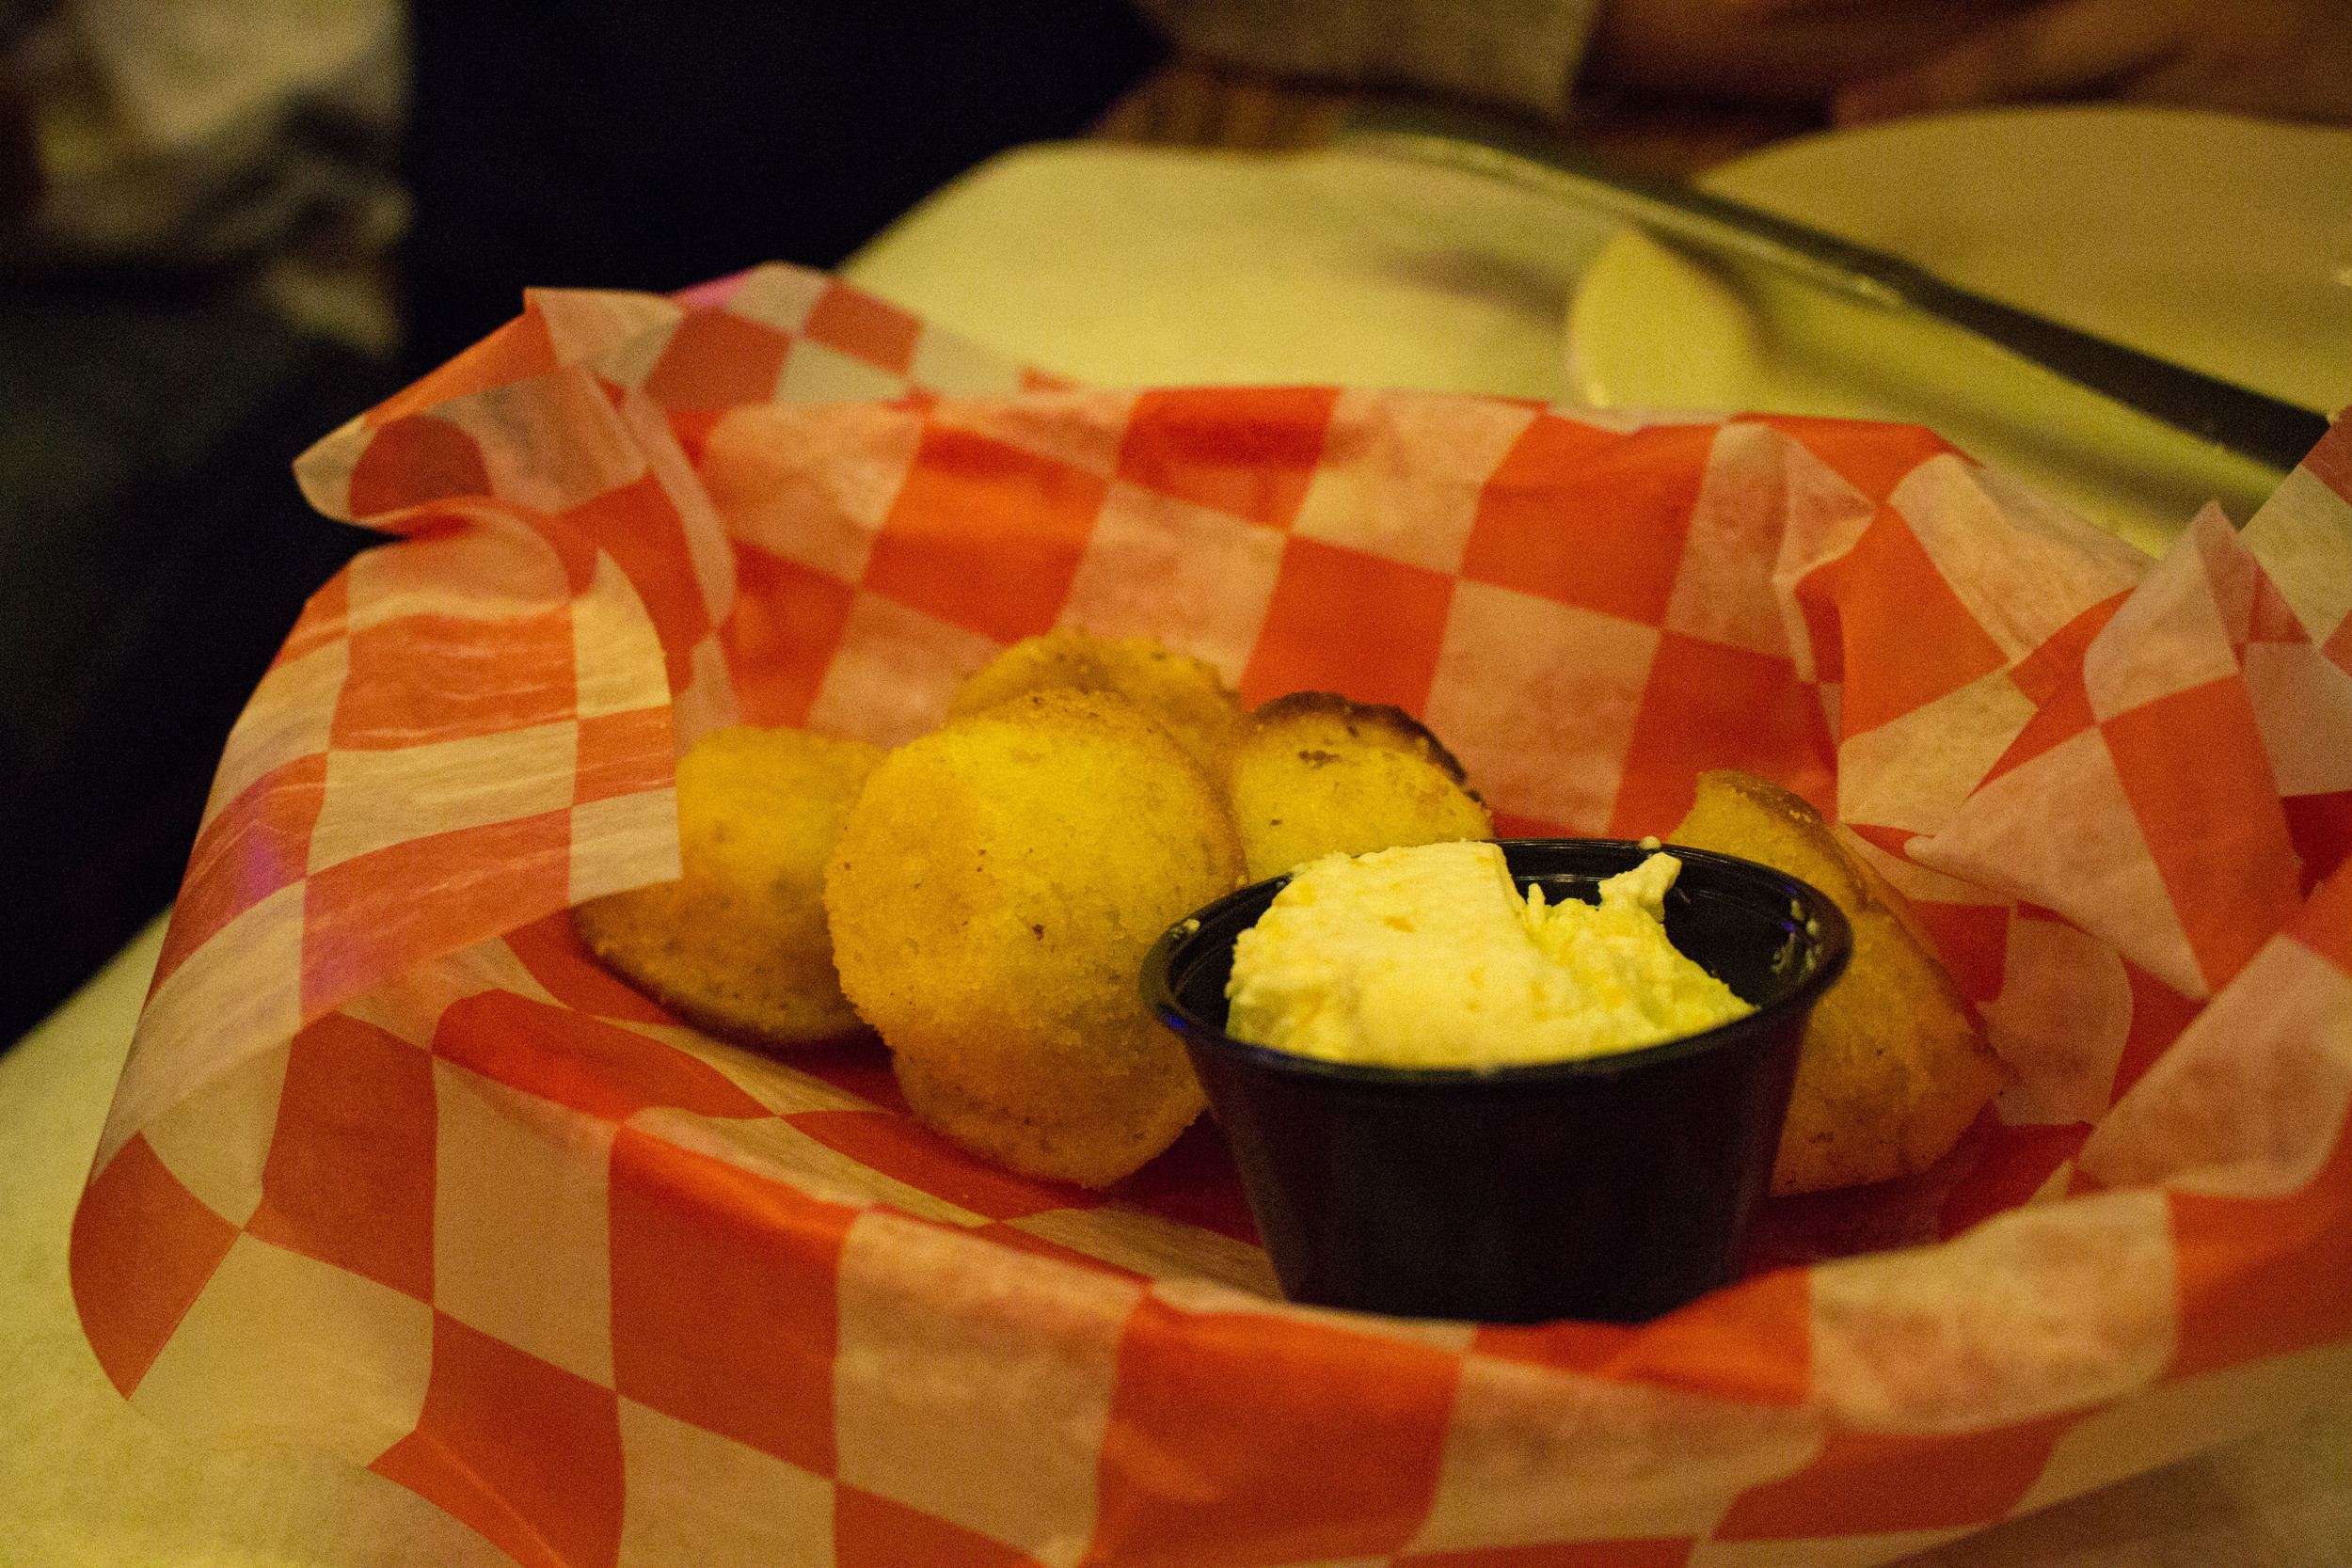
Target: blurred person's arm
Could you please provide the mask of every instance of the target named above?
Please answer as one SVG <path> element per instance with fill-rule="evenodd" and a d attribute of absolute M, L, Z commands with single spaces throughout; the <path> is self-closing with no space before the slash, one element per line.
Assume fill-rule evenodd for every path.
<path fill-rule="evenodd" d="M 2025 100 L 2115 98 L 2282 117 L 2352 121 L 2352 0 L 1136 0 L 1183 50 L 1275 73 L 1361 85 L 1411 87 L 1559 116 L 1578 93 L 1623 90 L 1828 105 L 1841 123 Z"/>
<path fill-rule="evenodd" d="M 1835 116 L 1844 124 L 1984 104 L 2071 98 L 2103 98 L 2279 117 L 2352 122 L 2352 0 L 2045 0 L 1974 31 L 1909 68 L 1850 77 L 1834 98 Z M 1825 24 L 1899 22 L 1940 10 L 1934 0 L 1736 0 L 1761 18 L 1811 19 Z"/>
<path fill-rule="evenodd" d="M 1629 89 L 1788 103 L 1824 103 L 1843 85 L 1913 65 L 2019 6 L 2020 0 L 1136 0 L 1184 51 L 1279 75 L 1357 85 L 1413 87 L 1561 117 L 1580 91 Z"/>
<path fill-rule="evenodd" d="M 2025 0 L 1605 0 L 1586 53 L 1581 88 L 1623 88 L 1739 99 L 1825 103 L 1848 85 L 1913 68 L 2016 12 Z"/>
<path fill-rule="evenodd" d="M 1184 52 L 1282 76 L 1363 86 L 1414 87 L 1556 117 L 1564 111 L 1597 15 L 1607 0 L 1136 0 L 1138 7 Z"/>

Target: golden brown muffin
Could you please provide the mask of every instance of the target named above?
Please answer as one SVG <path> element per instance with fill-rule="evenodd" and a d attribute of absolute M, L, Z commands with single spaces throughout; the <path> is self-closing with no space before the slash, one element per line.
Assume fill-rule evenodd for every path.
<path fill-rule="evenodd" d="M 827 870 L 825 899 L 844 990 L 891 1049 L 896 1075 L 919 1119 L 980 1156 L 1022 1173 L 1099 1187 L 1120 1179 L 1164 1149 L 1202 1109 L 1205 1101 L 1179 1041 L 1146 1011 L 1136 985 L 1142 957 L 1167 926 L 1238 885 L 1244 858 L 1222 796 L 1163 726 L 1119 694 L 1062 689 L 1028 692 L 963 716 L 892 752 L 869 778 Z"/>
<path fill-rule="evenodd" d="M 1918 1173 L 1946 1154 L 2011 1072 L 1985 1041 L 1971 1013 L 1902 895 L 1838 836 L 1809 802 L 1753 774 L 1725 770 L 1701 774 L 1694 806 L 1669 841 L 1760 862 L 1806 881 L 1829 895 L 1853 927 L 1850 967 L 1811 1012 L 1772 1180 L 1774 1194 L 1818 1191 Z"/>
<path fill-rule="evenodd" d="M 1330 692 L 1304 691 L 1274 699 L 1251 712 L 1229 749 L 1224 779 L 1253 880 L 1267 879 L 1329 852 L 1358 854 L 1391 847 L 1492 836 L 1492 819 L 1482 800 L 1469 787 L 1461 765 L 1423 725 L 1396 707 L 1359 703 Z"/>
<path fill-rule="evenodd" d="M 964 681 L 950 703 L 949 718 L 961 717 L 1031 691 L 1057 689 L 1118 692 L 1164 725 L 1200 768 L 1214 778 L 1231 734 L 1246 714 L 1243 705 L 1212 664 L 1172 652 L 1149 636 L 1110 641 L 1067 626 L 1014 643 Z"/>
<path fill-rule="evenodd" d="M 822 901 L 823 870 L 853 800 L 883 752 L 863 742 L 825 738 L 803 731 L 739 726 L 706 735 L 679 763 L 677 789 L 683 879 L 589 900 L 572 911 L 575 928 L 595 957 L 676 1015 L 715 1035 L 777 1051 L 861 1035 L 863 1026 L 842 992 L 835 974 Z"/>

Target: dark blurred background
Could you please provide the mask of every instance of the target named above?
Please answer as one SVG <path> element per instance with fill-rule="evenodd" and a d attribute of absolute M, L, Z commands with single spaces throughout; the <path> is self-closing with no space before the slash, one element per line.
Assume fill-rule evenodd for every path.
<path fill-rule="evenodd" d="M 373 535 L 318 517 L 296 493 L 289 465 L 308 444 L 516 314 L 526 285 L 674 289 L 772 259 L 828 268 L 953 175 L 1006 147 L 1081 134 L 1164 57 L 1162 40 L 1123 0 L 1029 0 L 1018 5 L 720 0 L 674 8 L 590 0 L 524 6 L 358 0 L 289 7 L 267 0 L 0 0 L 0 1051 L 66 997 L 174 895 L 226 733 L 308 596 Z"/>
<path fill-rule="evenodd" d="M 522 8 L 418 0 L 411 7 L 416 77 L 405 169 L 415 210 L 405 251 L 412 357 L 435 365 L 514 313 L 520 283 L 674 290 L 771 259 L 830 268 L 928 192 L 993 153 L 1025 142 L 1080 135 L 1163 58 L 1163 43 L 1125 0 L 1036 0 L 983 6 L 954 0 L 844 4 L 711 0 L 679 8 L 592 0 Z"/>

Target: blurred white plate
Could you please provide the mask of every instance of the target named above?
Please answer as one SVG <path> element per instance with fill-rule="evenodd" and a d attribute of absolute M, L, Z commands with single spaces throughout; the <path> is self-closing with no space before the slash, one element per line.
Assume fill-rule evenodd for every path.
<path fill-rule="evenodd" d="M 1906 256 L 1952 281 L 2327 414 L 2352 404 L 2352 130 L 2262 122 L 2185 111 L 2075 105 L 1913 119 L 1796 140 L 1710 170 L 1704 186 Z M 2262 467 L 2212 451 L 1944 326 L 1844 301 L 1756 268 L 1703 261 L 1629 230 L 1613 241 L 1583 277 L 1569 316 L 1569 375 L 1584 398 L 1600 405 L 1768 411 L 1908 420 L 1931 425 L 1971 455 L 2007 470 L 2153 553 L 2210 498 L 2242 524 L 2277 482 Z"/>
<path fill-rule="evenodd" d="M 1575 279 L 1613 235 L 1610 219 L 1532 192 L 1461 172 L 1342 151 L 1266 154 L 1089 142 L 1024 147 L 979 166 L 922 203 L 843 264 L 842 277 L 1014 359 L 1098 386 L 1304 382 L 1512 395 L 1548 401 L 1567 395 L 1560 325 Z"/>

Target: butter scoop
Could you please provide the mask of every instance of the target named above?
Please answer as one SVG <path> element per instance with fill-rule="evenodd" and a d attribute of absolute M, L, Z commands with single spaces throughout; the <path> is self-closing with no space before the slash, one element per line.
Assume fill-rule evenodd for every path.
<path fill-rule="evenodd" d="M 1675 856 L 1660 852 L 1598 884 L 1598 906 L 1572 898 L 1548 905 L 1537 886 L 1518 896 L 1502 848 L 1489 841 L 1461 841 L 1323 858 L 1299 868 L 1256 924 L 1235 939 L 1227 1031 L 1237 1039 L 1326 1060 L 1400 1067 L 1486 1068 L 1571 1059 L 1629 1050 L 1699 1032 L 1753 1010 L 1724 984 L 1672 946 L 1662 924 L 1663 899 L 1680 869 Z"/>

